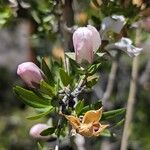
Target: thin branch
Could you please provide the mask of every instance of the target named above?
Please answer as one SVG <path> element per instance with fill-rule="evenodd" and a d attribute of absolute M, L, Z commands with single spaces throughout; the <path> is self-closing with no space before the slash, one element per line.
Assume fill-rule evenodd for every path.
<path fill-rule="evenodd" d="M 78 150 L 86 150 L 85 147 L 85 138 L 82 136 L 78 134 L 76 134 L 75 139 L 75 141 L 74 141 L 76 145 L 77 149 Z"/>
<path fill-rule="evenodd" d="M 59 150 L 59 138 L 57 138 L 55 149 L 55 150 Z"/>
<path fill-rule="evenodd" d="M 112 93 L 114 85 L 114 82 L 115 80 L 118 67 L 119 57 L 120 59 L 120 54 L 118 51 L 118 53 L 114 59 L 113 60 L 110 73 L 109 76 L 107 84 L 106 89 L 103 96 L 102 101 L 103 99 L 103 106 L 104 104 L 107 108 L 107 104 L 110 97 Z"/>
<path fill-rule="evenodd" d="M 71 26 L 73 27 L 69 27 L 65 24 L 67 23 L 61 22 L 63 23 L 62 26 L 63 24 L 63 29 L 68 33 L 73 34 L 74 32 L 78 27 L 77 25 Z"/>
<path fill-rule="evenodd" d="M 102 99 L 103 99 L 105 103 L 110 97 L 113 89 L 114 81 L 115 79 L 118 66 L 118 61 L 116 60 L 115 59 L 112 63 L 112 65 L 108 80 L 108 82 L 105 93 L 104 94 Z"/>
<path fill-rule="evenodd" d="M 132 68 L 132 72 L 130 84 L 129 94 L 127 103 L 127 107 L 126 118 L 124 127 L 122 140 L 121 143 L 121 150 L 127 150 L 128 145 L 128 141 L 130 134 L 130 129 L 131 129 L 130 127 L 132 120 L 134 106 L 135 100 L 135 94 L 136 96 L 137 83 L 138 71 L 139 63 L 138 65 L 139 61 L 139 56 L 138 56 L 133 59 Z M 138 29 L 136 33 L 136 37 L 135 41 L 137 45 L 138 44 L 140 43 L 140 32 Z"/>

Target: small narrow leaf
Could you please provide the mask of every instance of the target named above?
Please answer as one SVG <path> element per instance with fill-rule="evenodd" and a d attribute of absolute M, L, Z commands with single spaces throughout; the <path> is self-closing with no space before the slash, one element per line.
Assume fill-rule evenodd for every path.
<path fill-rule="evenodd" d="M 51 101 L 51 105 L 54 107 L 59 107 L 59 101 L 58 97 L 54 97 Z"/>
<path fill-rule="evenodd" d="M 70 84 L 72 80 L 72 78 L 67 74 L 69 73 L 67 73 L 62 69 L 60 69 L 59 72 L 60 78 L 64 86 L 66 86 Z"/>
<path fill-rule="evenodd" d="M 43 150 L 43 149 L 42 145 L 38 142 L 37 144 L 38 146 L 38 150 Z"/>
<path fill-rule="evenodd" d="M 41 136 L 45 136 L 50 135 L 54 133 L 56 129 L 55 127 L 51 127 L 49 128 L 48 128 L 40 133 Z"/>
<path fill-rule="evenodd" d="M 109 130 L 107 129 L 105 129 L 100 135 L 100 136 L 111 137 L 111 134 Z"/>
<path fill-rule="evenodd" d="M 69 57 L 68 56 L 69 60 L 70 72 L 72 72 L 74 74 L 79 74 L 84 75 L 85 74 L 85 70 L 82 69 L 84 68 L 81 69 L 80 65 L 74 60 Z"/>
<path fill-rule="evenodd" d="M 122 126 L 125 120 L 126 119 L 122 119 L 122 120 L 118 122 L 113 126 L 112 125 L 113 130 L 114 128 L 118 128 L 118 127 Z"/>
<path fill-rule="evenodd" d="M 53 75 L 50 69 L 43 58 L 42 59 L 42 63 L 41 61 L 42 65 L 41 63 L 41 68 L 44 73 L 45 74 L 50 85 L 54 85 L 54 80 Z"/>
<path fill-rule="evenodd" d="M 97 53 L 95 54 L 99 57 L 103 57 L 106 53 Z"/>
<path fill-rule="evenodd" d="M 83 101 L 79 101 L 76 106 L 75 109 L 77 115 L 79 115 L 81 111 L 84 106 L 84 101 L 82 100 Z"/>
<path fill-rule="evenodd" d="M 88 88 L 92 88 L 97 82 L 99 77 L 95 76 L 91 76 L 87 78 L 87 83 L 86 84 Z"/>
<path fill-rule="evenodd" d="M 38 96 L 32 91 L 28 90 L 18 86 L 16 86 L 15 88 L 14 86 L 14 91 L 21 100 L 26 104 L 32 107 L 37 108 L 44 108 L 48 106 L 49 104 L 50 106 L 50 101 L 48 99 L 42 98 Z"/>
<path fill-rule="evenodd" d="M 52 106 L 50 106 L 47 111 L 44 112 L 36 115 L 34 116 L 27 117 L 27 119 L 32 120 L 36 120 L 43 117 L 47 115 L 54 110 Z"/>
<path fill-rule="evenodd" d="M 123 108 L 122 109 L 112 110 L 113 111 L 104 112 L 102 116 L 102 120 L 112 119 L 112 118 L 125 114 L 125 110 L 127 109 Z"/>
<path fill-rule="evenodd" d="M 64 54 L 69 58 L 73 60 L 75 60 L 75 53 L 73 52 L 68 52 Z"/>
<path fill-rule="evenodd" d="M 83 107 L 78 115 L 81 115 L 90 110 L 92 110 L 92 105 L 86 105 L 88 106 Z"/>
<path fill-rule="evenodd" d="M 51 97 L 52 97 L 56 95 L 56 89 L 57 88 L 53 87 L 44 81 L 41 81 L 40 86 L 40 90 L 44 93 L 50 96 Z"/>
<path fill-rule="evenodd" d="M 99 101 L 93 104 L 87 105 L 82 108 L 79 113 L 78 116 L 81 115 L 82 115 L 88 111 L 91 110 L 96 110 L 101 108 L 102 107 L 102 103 L 103 102 Z"/>
<path fill-rule="evenodd" d="M 93 75 L 94 74 L 99 70 L 101 63 L 96 63 L 98 64 L 94 64 L 87 68 L 87 74 L 89 75 Z"/>
<path fill-rule="evenodd" d="M 102 106 L 102 101 L 100 101 L 96 102 L 94 105 L 93 103 L 94 110 L 100 109 Z"/>

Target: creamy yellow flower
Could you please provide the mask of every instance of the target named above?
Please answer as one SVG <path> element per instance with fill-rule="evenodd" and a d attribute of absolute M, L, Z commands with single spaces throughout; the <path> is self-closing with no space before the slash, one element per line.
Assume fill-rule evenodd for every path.
<path fill-rule="evenodd" d="M 84 114 L 83 118 L 81 122 L 80 119 L 72 115 L 64 115 L 65 117 L 69 122 L 73 129 L 74 130 L 78 133 L 84 136 L 90 137 L 93 136 L 98 136 L 110 125 L 106 124 L 108 125 L 103 125 L 98 121 L 101 119 L 102 113 L 102 108 L 101 108 L 97 110 L 91 110 L 85 113 L 85 116 Z"/>

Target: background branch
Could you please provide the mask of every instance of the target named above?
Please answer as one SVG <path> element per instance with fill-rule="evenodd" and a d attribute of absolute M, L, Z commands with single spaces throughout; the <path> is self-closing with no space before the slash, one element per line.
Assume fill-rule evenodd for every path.
<path fill-rule="evenodd" d="M 117 54 L 116 58 L 114 58 L 112 63 L 111 70 L 109 74 L 108 80 L 105 92 L 104 93 L 102 100 L 103 100 L 103 105 L 107 107 L 108 105 L 108 101 L 112 93 L 113 88 L 115 79 L 116 78 L 116 74 L 118 67 L 119 56 L 121 55 Z"/>
<path fill-rule="evenodd" d="M 122 140 L 121 143 L 121 150 L 127 150 L 128 145 L 128 141 L 130 134 L 130 127 L 132 119 L 134 106 L 136 93 L 137 87 L 137 83 L 138 71 L 139 63 L 138 65 L 139 61 L 139 56 L 138 56 L 133 59 L 132 68 L 132 72 L 130 84 L 129 94 L 127 104 L 126 118 L 124 127 Z M 135 42 L 137 46 L 140 42 L 140 31 L 138 28 L 136 32 L 136 37 Z"/>

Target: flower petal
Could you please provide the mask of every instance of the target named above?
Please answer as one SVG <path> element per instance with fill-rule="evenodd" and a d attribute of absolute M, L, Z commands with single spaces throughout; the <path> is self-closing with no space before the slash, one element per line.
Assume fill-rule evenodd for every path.
<path fill-rule="evenodd" d="M 81 27 L 79 28 L 74 32 L 73 37 L 73 41 L 76 57 L 77 62 L 80 64 L 84 61 L 86 60 L 87 61 L 90 63 L 93 61 L 93 43 L 91 42 L 92 36 L 92 31 L 85 27 Z"/>
<path fill-rule="evenodd" d="M 99 122 L 95 122 L 94 124 L 93 122 L 93 132 L 97 132 L 99 129 L 101 125 Z"/>
<path fill-rule="evenodd" d="M 101 108 L 97 110 L 91 110 L 85 113 L 84 117 L 83 118 L 82 123 L 88 124 L 89 123 L 99 122 L 100 118 L 101 120 L 102 112 L 102 108 Z"/>
<path fill-rule="evenodd" d="M 136 47 L 132 45 L 132 41 L 128 38 L 121 37 L 123 38 L 119 39 L 121 40 L 115 43 L 108 44 L 105 48 L 107 50 L 121 50 L 125 52 L 131 57 L 133 57 L 139 55 L 140 53 L 143 49 L 141 48 Z"/>
<path fill-rule="evenodd" d="M 101 132 L 102 133 L 109 125 L 100 125 L 100 126 L 99 130 L 93 133 L 93 136 L 99 136 Z"/>
<path fill-rule="evenodd" d="M 70 115 L 64 115 L 65 117 L 69 122 L 74 129 L 78 129 L 80 125 L 80 123 L 79 119 L 74 116 Z"/>
<path fill-rule="evenodd" d="M 90 25 L 87 25 L 87 28 L 92 31 L 92 39 L 91 39 L 93 42 L 93 51 L 99 50 L 98 49 L 101 44 L 101 40 L 100 35 L 96 28 Z"/>
<path fill-rule="evenodd" d="M 101 31 L 100 29 L 101 36 L 103 40 L 107 39 L 107 33 L 108 31 L 112 31 L 116 33 L 120 33 L 121 30 L 126 22 L 125 23 L 125 19 L 124 16 L 120 15 L 121 16 L 117 15 L 112 15 L 112 16 L 104 18 L 101 25 Z"/>
<path fill-rule="evenodd" d="M 89 137 L 93 136 L 93 127 L 92 123 L 88 123 L 90 124 L 81 124 L 79 130 L 77 130 L 78 133 L 84 136 Z"/>

